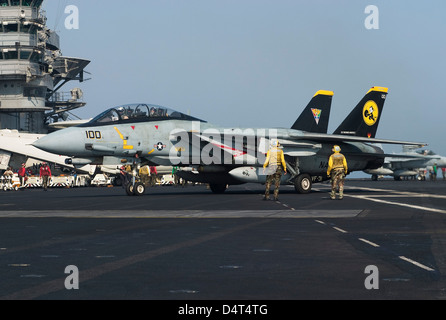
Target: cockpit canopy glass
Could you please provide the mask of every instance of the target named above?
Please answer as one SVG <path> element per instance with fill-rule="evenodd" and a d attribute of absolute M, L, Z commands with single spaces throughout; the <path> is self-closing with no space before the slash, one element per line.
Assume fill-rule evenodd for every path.
<path fill-rule="evenodd" d="M 431 155 L 436 155 L 436 153 L 435 153 L 431 150 L 424 149 L 422 150 L 417 150 L 416 153 L 427 156 L 428 155 L 433 156 Z"/>
<path fill-rule="evenodd" d="M 159 121 L 162 120 L 185 120 L 204 121 L 190 116 L 174 110 L 156 105 L 140 103 L 142 104 L 134 104 L 124 105 L 108 109 L 91 120 L 87 125 L 94 125 L 134 122 Z"/>

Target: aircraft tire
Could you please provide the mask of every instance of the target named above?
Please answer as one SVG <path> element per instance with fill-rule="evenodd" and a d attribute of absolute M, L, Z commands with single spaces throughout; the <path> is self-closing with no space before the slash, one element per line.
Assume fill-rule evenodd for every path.
<path fill-rule="evenodd" d="M 138 182 L 138 184 L 137 182 L 133 188 L 134 192 L 134 195 L 139 196 L 143 195 L 145 191 L 145 187 L 143 183 Z"/>
<path fill-rule="evenodd" d="M 227 185 L 225 184 L 211 184 L 209 185 L 212 192 L 217 194 L 221 194 L 225 192 L 227 188 Z"/>
<path fill-rule="evenodd" d="M 134 187 L 132 183 L 128 183 L 125 189 L 127 194 L 127 195 L 132 196 L 134 195 Z"/>
<path fill-rule="evenodd" d="M 310 175 L 308 174 L 300 174 L 302 175 L 297 176 L 294 183 L 295 188 L 296 192 L 300 193 L 301 194 L 307 194 L 311 192 L 312 184 L 312 180 Z"/>

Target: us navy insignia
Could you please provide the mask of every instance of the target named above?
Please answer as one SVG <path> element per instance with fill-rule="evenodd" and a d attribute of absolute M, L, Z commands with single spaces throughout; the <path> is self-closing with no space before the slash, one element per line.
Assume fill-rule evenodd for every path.
<path fill-rule="evenodd" d="M 166 149 L 166 145 L 161 142 L 160 142 L 155 145 L 154 146 L 158 151 L 162 151 L 165 147 Z"/>

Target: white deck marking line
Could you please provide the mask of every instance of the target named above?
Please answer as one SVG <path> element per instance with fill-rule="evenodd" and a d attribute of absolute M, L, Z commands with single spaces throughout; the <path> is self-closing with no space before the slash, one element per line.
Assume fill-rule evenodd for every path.
<path fill-rule="evenodd" d="M 418 262 L 408 258 L 404 256 L 399 256 L 399 258 L 405 261 L 413 264 L 418 267 L 419 267 L 428 271 L 435 271 L 435 270 L 422 264 Z"/>
<path fill-rule="evenodd" d="M 206 242 L 215 240 L 239 232 L 243 232 L 251 228 L 259 226 L 268 222 L 268 220 L 262 220 L 245 224 L 219 231 L 213 232 L 185 241 L 181 241 L 158 248 L 150 249 L 146 251 L 129 256 L 122 259 L 94 266 L 88 269 L 82 271 L 81 280 L 82 282 L 91 280 L 121 269 L 168 254 L 172 254 L 179 250 L 189 249 L 193 247 L 198 246 Z M 42 283 L 2 296 L 0 294 L 0 300 L 28 300 L 35 299 L 48 294 L 55 292 L 66 290 L 63 285 L 65 278 L 63 277 Z"/>
<path fill-rule="evenodd" d="M 400 259 L 410 263 L 418 267 L 431 272 L 436 270 L 417 262 L 404 256 L 398 256 Z M 372 246 L 377 248 L 381 246 L 371 241 L 367 240 L 363 238 L 359 238 L 357 239 Z M 331 227 L 334 229 L 343 233 L 348 233 L 348 232 L 340 228 L 336 227 Z M 314 221 L 321 224 L 326 225 L 326 223 L 320 220 L 316 220 L 316 218 Z"/>
<path fill-rule="evenodd" d="M 342 229 L 337 227 L 334 227 L 332 228 L 340 232 L 344 233 L 348 233 L 348 232 Z"/>
<path fill-rule="evenodd" d="M 293 211 L 297 210 L 296 209 L 286 204 L 278 202 L 281 204 L 285 207 Z"/>
<path fill-rule="evenodd" d="M 362 238 L 358 238 L 359 240 L 368 244 L 374 247 L 379 247 L 381 246 L 377 244 L 368 240 Z"/>
<path fill-rule="evenodd" d="M 400 191 L 388 189 L 369 188 L 365 187 L 347 186 L 343 187 L 346 189 L 358 189 L 377 192 L 383 192 L 390 193 L 392 194 L 378 195 L 370 195 L 370 197 L 396 197 L 403 196 L 420 197 L 437 198 L 442 199 L 446 199 L 446 195 L 431 194 L 419 193 L 404 191 Z M 313 190 L 321 192 L 326 192 L 331 190 L 331 189 L 328 185 L 326 189 L 322 188 L 313 188 Z"/>
<path fill-rule="evenodd" d="M 421 210 L 434 212 L 446 214 L 446 210 L 432 208 L 415 205 L 408 204 L 389 201 L 379 199 L 369 198 L 366 196 L 359 196 L 344 194 L 344 196 L 350 197 L 367 200 L 377 202 L 388 204 L 395 205 L 412 208 L 412 209 L 416 209 Z"/>
<path fill-rule="evenodd" d="M 391 193 L 397 195 L 409 196 L 414 197 L 426 197 L 435 198 L 446 199 L 446 195 L 420 193 L 405 191 L 400 191 L 388 189 L 382 189 L 372 188 L 362 187 L 348 186 L 350 187 L 345 187 L 345 189 L 358 189 L 370 191 L 381 192 Z M 391 197 L 393 195 L 386 194 L 388 195 L 372 195 L 375 196 L 387 196 Z"/>
<path fill-rule="evenodd" d="M 383 198 L 399 198 L 403 197 L 420 198 L 426 198 L 427 196 L 423 194 L 406 194 L 402 193 L 398 194 L 394 193 L 396 194 L 368 194 L 367 197 L 374 198 L 382 197 Z M 438 197 L 432 197 L 435 198 L 446 199 L 446 196 L 440 196 Z"/>

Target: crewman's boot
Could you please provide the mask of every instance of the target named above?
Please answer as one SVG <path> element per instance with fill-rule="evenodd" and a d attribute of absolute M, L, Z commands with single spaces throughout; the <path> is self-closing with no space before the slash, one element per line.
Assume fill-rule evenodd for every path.
<path fill-rule="evenodd" d="M 330 198 L 333 200 L 335 200 L 335 191 L 333 190 L 330 194 Z"/>

